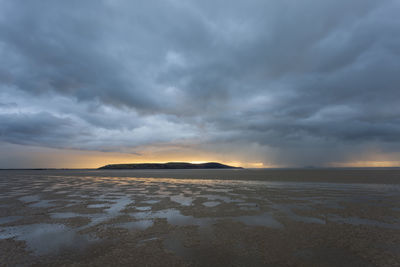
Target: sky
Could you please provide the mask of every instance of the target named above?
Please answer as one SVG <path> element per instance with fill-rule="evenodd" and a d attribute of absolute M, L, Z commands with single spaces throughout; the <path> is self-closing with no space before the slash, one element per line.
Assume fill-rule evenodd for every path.
<path fill-rule="evenodd" d="M 229 0 L 84 0 L 40 0 L 0 0 L 0 168 L 94 168 L 110 163 L 185 161 L 195 162 L 215 161 L 247 167 L 295 167 L 400 166 L 400 1 L 396 0 Z"/>

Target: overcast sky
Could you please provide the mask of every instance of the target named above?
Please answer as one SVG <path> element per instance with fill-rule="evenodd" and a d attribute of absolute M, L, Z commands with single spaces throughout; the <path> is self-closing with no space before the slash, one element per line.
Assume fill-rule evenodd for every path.
<path fill-rule="evenodd" d="M 0 0 L 0 168 L 15 167 L 95 167 L 106 162 L 187 160 L 194 161 L 215 160 L 249 166 L 294 166 L 400 165 L 400 0 L 245 0 L 241 1 L 203 0 L 102 0 L 37 1 L 21 0 Z"/>

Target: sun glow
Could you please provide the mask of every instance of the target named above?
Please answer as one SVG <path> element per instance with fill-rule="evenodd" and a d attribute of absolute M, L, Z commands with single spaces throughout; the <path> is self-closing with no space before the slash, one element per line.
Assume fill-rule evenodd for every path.
<path fill-rule="evenodd" d="M 353 161 L 355 162 L 339 163 L 334 163 L 330 165 L 333 167 L 398 167 L 400 166 L 400 162 L 398 161 Z"/>
<path fill-rule="evenodd" d="M 209 162 L 207 161 L 189 161 L 189 163 L 194 164 L 201 164 Z"/>

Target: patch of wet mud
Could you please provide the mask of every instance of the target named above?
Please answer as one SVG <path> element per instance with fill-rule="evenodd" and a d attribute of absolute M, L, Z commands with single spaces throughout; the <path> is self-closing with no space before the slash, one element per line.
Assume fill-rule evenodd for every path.
<path fill-rule="evenodd" d="M 190 264 L 195 266 L 236 265 L 250 266 L 281 265 L 298 266 L 323 265 L 325 257 L 336 267 L 347 262 L 355 265 L 370 262 L 376 265 L 394 266 L 400 262 L 400 255 L 395 248 L 400 246 L 399 226 L 400 218 L 400 186 L 355 184 L 309 183 L 186 179 L 74 176 L 17 176 L 12 173 L 10 180 L 8 176 L 0 177 L 0 187 L 8 189 L 0 194 L 0 260 L 9 264 L 30 261 L 55 265 L 70 265 L 83 266 L 100 264 L 143 265 L 160 262 L 170 266 L 183 266 Z M 343 262 L 335 261 L 336 257 L 343 257 Z"/>

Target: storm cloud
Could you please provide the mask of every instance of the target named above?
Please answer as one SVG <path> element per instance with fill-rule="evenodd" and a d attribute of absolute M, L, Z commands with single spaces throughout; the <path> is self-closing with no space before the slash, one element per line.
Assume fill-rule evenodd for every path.
<path fill-rule="evenodd" d="M 280 0 L 224 1 L 220 0 L 110 1 L 0 0 L 0 143 L 62 149 L 132 153 L 139 155 L 151 147 L 172 147 L 184 150 L 188 147 L 210 153 L 231 155 L 230 160 L 249 161 L 279 166 L 329 165 L 350 160 L 375 160 L 372 155 L 394 161 L 400 156 L 400 2 L 396 0 L 306 1 Z"/>

